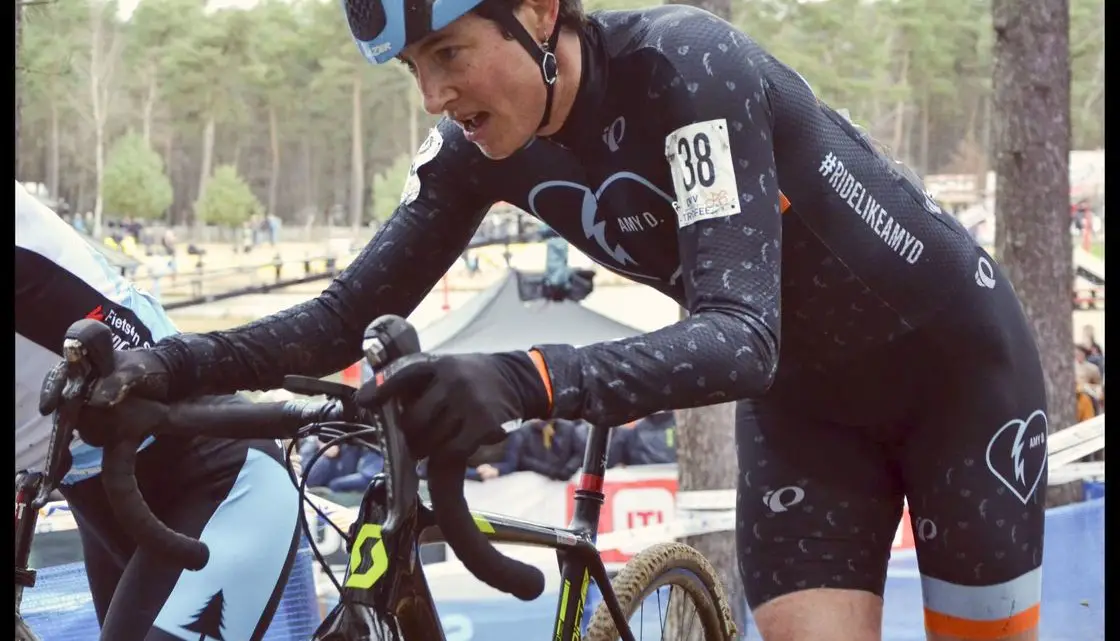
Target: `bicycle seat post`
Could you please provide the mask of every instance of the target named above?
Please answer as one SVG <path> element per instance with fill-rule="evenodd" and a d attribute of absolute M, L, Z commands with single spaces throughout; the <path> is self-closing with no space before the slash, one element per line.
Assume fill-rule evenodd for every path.
<path fill-rule="evenodd" d="M 604 502 L 603 485 L 606 466 L 606 459 L 611 433 L 610 428 L 590 425 L 579 484 L 575 492 L 573 518 L 570 527 L 587 535 L 592 541 L 596 540 L 602 506 Z"/>

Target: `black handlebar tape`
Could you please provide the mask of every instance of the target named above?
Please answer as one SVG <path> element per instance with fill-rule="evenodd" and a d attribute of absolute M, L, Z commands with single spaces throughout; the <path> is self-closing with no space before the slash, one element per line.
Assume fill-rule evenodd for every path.
<path fill-rule="evenodd" d="M 510 594 L 524 601 L 534 600 L 542 594 L 544 589 L 544 575 L 539 569 L 501 554 L 479 530 L 469 510 L 464 494 L 465 463 L 462 467 L 451 465 L 433 465 L 430 461 L 428 469 L 428 487 L 435 519 L 445 539 L 465 567 L 476 577 L 497 590 Z"/>
<path fill-rule="evenodd" d="M 109 444 L 104 450 L 103 457 L 102 481 L 115 515 L 124 530 L 129 532 L 139 546 L 151 549 L 173 563 L 188 570 L 197 571 L 206 566 L 209 558 L 209 550 L 205 544 L 193 538 L 171 530 L 152 513 L 139 490 L 135 474 L 135 464 L 138 448 L 142 441 L 134 437 L 127 437 Z"/>
<path fill-rule="evenodd" d="M 194 436 L 199 435 L 232 439 L 287 439 L 294 438 L 299 429 L 311 423 L 342 419 L 342 404 L 334 401 L 318 402 L 299 400 L 279 402 L 259 403 L 228 399 L 216 400 L 207 402 L 191 401 L 169 405 L 166 423 L 156 431 L 162 433 Z"/>
<path fill-rule="evenodd" d="M 333 401 L 324 402 L 294 401 L 267 403 L 250 403 L 227 398 L 177 403 L 169 406 L 140 399 L 126 399 L 125 404 L 132 404 L 132 417 L 144 417 L 139 423 L 153 422 L 158 414 L 163 419 L 154 432 L 195 436 L 204 435 L 234 439 L 273 438 L 292 438 L 301 427 L 313 422 L 341 419 L 343 413 L 341 403 Z M 106 447 L 103 460 L 102 480 L 118 521 L 130 532 L 139 546 L 150 548 L 180 566 L 190 570 L 199 570 L 206 565 L 210 554 L 206 545 L 198 540 L 170 529 L 152 513 L 139 490 L 135 475 L 135 462 L 138 448 L 145 435 L 127 432 L 122 439 Z M 128 420 L 129 413 L 125 413 L 124 422 Z"/>
<path fill-rule="evenodd" d="M 537 568 L 507 557 L 496 550 L 478 529 L 469 510 L 464 494 L 465 464 L 444 466 L 429 464 L 429 492 L 435 519 L 447 542 L 467 569 L 476 577 L 494 588 L 526 601 L 536 599 L 544 590 L 544 576 Z M 368 362 L 376 371 L 399 358 L 421 351 L 416 329 L 404 318 L 393 315 L 384 315 L 371 322 L 363 334 L 363 349 Z M 382 414 L 386 421 L 387 437 L 391 443 L 404 437 L 397 430 L 394 416 L 383 409 Z"/>

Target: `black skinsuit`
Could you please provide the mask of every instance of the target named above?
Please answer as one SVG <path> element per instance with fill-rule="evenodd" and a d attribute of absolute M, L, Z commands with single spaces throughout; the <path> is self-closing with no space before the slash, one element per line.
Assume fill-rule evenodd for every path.
<path fill-rule="evenodd" d="M 671 296 L 690 311 L 690 318 L 646 335 L 582 347 L 540 345 L 554 389 L 554 416 L 612 426 L 665 409 L 741 400 L 738 414 L 740 562 L 752 606 L 796 589 L 821 586 L 880 591 L 905 492 L 916 527 L 937 533 L 920 541 L 923 575 L 941 582 L 927 587 L 928 607 L 963 618 L 959 586 L 998 586 L 963 601 L 1038 603 L 1046 455 L 1034 437 L 1045 432 L 1045 393 L 1037 349 L 1012 288 L 992 259 L 956 221 L 927 197 L 917 179 L 838 113 L 820 102 L 803 79 L 734 27 L 699 9 L 666 5 L 643 11 L 594 13 L 582 33 L 582 81 L 572 112 L 560 132 L 498 162 L 486 159 L 451 120 L 440 121 L 416 156 L 401 205 L 351 266 L 317 298 L 237 330 L 169 338 L 159 347 L 173 365 L 177 392 L 196 394 L 279 386 L 284 373 L 327 375 L 357 360 L 363 327 L 381 313 L 409 314 L 457 258 L 491 204 L 504 200 L 532 213 L 604 267 Z"/>

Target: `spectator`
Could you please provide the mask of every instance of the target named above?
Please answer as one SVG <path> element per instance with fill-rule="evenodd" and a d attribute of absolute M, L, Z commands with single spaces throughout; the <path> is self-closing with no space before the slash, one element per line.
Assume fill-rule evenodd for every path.
<path fill-rule="evenodd" d="M 551 421 L 536 420 L 526 421 L 517 431 L 516 443 L 517 470 L 533 471 L 554 480 L 567 481 L 581 466 L 587 438 L 587 426 L 585 422 L 556 419 Z"/>
<path fill-rule="evenodd" d="M 518 471 L 520 443 L 522 436 L 520 430 L 514 430 L 503 442 L 493 445 L 483 446 L 467 461 L 468 465 L 465 476 L 467 480 L 483 482 Z"/>
<path fill-rule="evenodd" d="M 669 463 L 677 462 L 677 455 L 675 441 L 675 414 L 670 411 L 656 413 L 644 418 L 615 428 L 612 432 L 610 446 L 608 450 L 607 467 Z"/>
<path fill-rule="evenodd" d="M 268 238 L 271 246 L 275 246 L 278 240 L 282 222 L 279 216 L 271 213 L 266 219 Z"/>
<path fill-rule="evenodd" d="M 1080 345 L 1088 350 L 1089 353 L 1087 359 L 1091 363 L 1097 366 L 1103 379 L 1104 373 L 1104 361 L 1103 348 L 1095 341 L 1095 328 L 1091 325 L 1084 325 L 1082 331 L 1082 338 Z"/>
<path fill-rule="evenodd" d="M 168 226 L 162 235 L 160 243 L 167 257 L 167 265 L 171 275 L 172 282 L 174 282 L 177 273 L 176 246 L 176 236 L 172 228 Z"/>
<path fill-rule="evenodd" d="M 333 445 L 325 450 L 313 466 L 309 467 L 311 459 L 320 448 L 322 444 L 315 438 L 308 438 L 301 443 L 299 449 L 301 458 L 307 478 L 307 488 L 330 488 L 331 481 L 358 472 L 359 460 L 364 448 L 357 445 Z"/>
<path fill-rule="evenodd" d="M 463 262 L 469 276 L 474 277 L 479 271 L 479 260 L 477 256 L 472 256 L 472 255 L 469 249 L 463 252 L 461 259 Z"/>
<path fill-rule="evenodd" d="M 1077 345 L 1075 349 L 1075 375 L 1078 395 L 1077 402 L 1078 421 L 1084 421 L 1100 413 L 1101 385 L 1101 376 L 1099 368 L 1088 360 L 1090 349 L 1082 345 Z"/>
<path fill-rule="evenodd" d="M 384 459 L 379 451 L 363 447 L 354 472 L 335 477 L 327 483 L 327 487 L 333 492 L 339 493 L 346 492 L 363 492 L 373 479 L 375 475 L 381 472 L 384 468 Z"/>
<path fill-rule="evenodd" d="M 251 225 L 249 221 L 245 221 L 242 223 L 241 234 L 241 241 L 243 252 L 244 254 L 248 254 L 254 247 L 256 243 L 257 230 Z"/>

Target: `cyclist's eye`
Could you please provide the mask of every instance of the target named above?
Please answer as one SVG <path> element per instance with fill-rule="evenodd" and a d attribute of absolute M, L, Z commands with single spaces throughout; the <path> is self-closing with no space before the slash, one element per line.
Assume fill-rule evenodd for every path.
<path fill-rule="evenodd" d="M 397 61 L 404 65 L 408 71 L 412 76 L 416 76 L 416 69 L 413 63 L 410 61 L 400 57 L 397 57 Z"/>
<path fill-rule="evenodd" d="M 450 46 L 437 50 L 435 54 L 436 58 L 442 63 L 449 63 L 456 57 L 459 51 L 460 47 Z"/>

